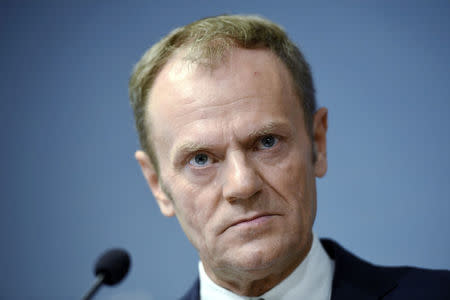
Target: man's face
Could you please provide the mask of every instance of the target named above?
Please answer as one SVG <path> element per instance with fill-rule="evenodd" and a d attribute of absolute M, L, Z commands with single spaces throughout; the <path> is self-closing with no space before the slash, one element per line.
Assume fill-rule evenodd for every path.
<path fill-rule="evenodd" d="M 325 143 L 326 121 L 326 110 L 322 109 L 316 114 L 314 126 L 317 130 L 312 142 L 307 133 L 300 102 L 293 88 L 290 75 L 285 66 L 269 50 L 255 50 L 233 49 L 224 64 L 213 69 L 184 61 L 182 53 L 171 59 L 158 75 L 151 93 L 147 112 L 152 125 L 152 140 L 160 166 L 160 175 L 156 174 L 144 153 L 139 151 L 136 155 L 163 213 L 168 216 L 176 215 L 186 235 L 196 248 L 208 274 L 213 278 L 236 274 L 265 274 L 266 270 L 278 271 L 299 263 L 310 249 L 311 233 L 316 211 L 315 177 L 324 175 L 326 171 Z M 313 163 L 313 147 L 318 148 L 318 161 Z"/>

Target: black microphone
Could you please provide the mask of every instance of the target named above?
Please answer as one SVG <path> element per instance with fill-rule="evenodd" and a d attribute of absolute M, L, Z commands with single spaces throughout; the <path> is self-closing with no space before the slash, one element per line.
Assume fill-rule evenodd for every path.
<path fill-rule="evenodd" d="M 102 284 L 110 285 L 110 286 L 114 285 L 118 283 L 125 277 L 128 272 L 131 263 L 129 254 L 125 250 L 121 249 L 110 249 L 102 254 L 95 265 L 94 272 L 96 276 L 96 280 L 91 288 L 81 300 L 87 300 L 91 299 L 94 294 L 98 291 Z"/>

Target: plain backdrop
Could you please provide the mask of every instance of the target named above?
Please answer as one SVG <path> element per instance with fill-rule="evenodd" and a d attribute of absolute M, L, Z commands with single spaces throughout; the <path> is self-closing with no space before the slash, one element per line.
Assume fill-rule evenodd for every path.
<path fill-rule="evenodd" d="M 450 167 L 450 79 L 450 1 L 230 1 L 56 1 L 0 1 L 0 233 L 0 299 L 80 299 L 93 280 L 92 267 L 99 254 L 109 247 L 124 247 L 132 254 L 133 265 L 129 275 L 119 287 L 101 289 L 98 299 L 138 299 L 174 299 L 184 293 L 196 277 L 198 257 L 174 218 L 168 219 L 161 215 L 133 157 L 134 151 L 139 147 L 127 90 L 128 79 L 133 66 L 147 48 L 173 29 L 202 17 L 227 13 L 259 14 L 281 24 L 300 47 L 312 66 L 319 104 L 329 108 L 328 158 L 329 170 L 325 178 L 318 180 L 318 214 L 314 229 L 317 235 L 334 239 L 358 255 L 374 263 L 388 265 L 413 265 L 430 268 L 450 269 L 449 171 Z"/>

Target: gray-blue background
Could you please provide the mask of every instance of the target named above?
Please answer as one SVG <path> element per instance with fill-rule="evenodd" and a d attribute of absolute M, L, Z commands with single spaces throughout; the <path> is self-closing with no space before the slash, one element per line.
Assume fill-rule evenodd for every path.
<path fill-rule="evenodd" d="M 148 47 L 173 28 L 202 17 L 224 13 L 257 13 L 280 23 L 301 47 L 313 68 L 320 104 L 329 107 L 329 171 L 326 177 L 318 181 L 318 215 L 314 229 L 318 235 L 332 237 L 362 257 L 380 264 L 409 264 L 432 268 L 450 268 L 449 136 L 450 90 L 449 70 L 450 62 L 450 1 L 316 1 L 312 4 L 298 1 L 197 1 L 0 1 L 0 214 L 0 299 L 79 299 L 93 281 L 92 264 L 100 252 L 112 246 L 126 247 L 133 256 L 133 266 L 130 274 L 119 287 L 102 289 L 99 299 L 172 299 L 182 294 L 197 274 L 197 256 L 174 219 L 167 219 L 161 216 L 133 157 L 138 144 L 127 96 L 127 81 L 133 65 Z"/>

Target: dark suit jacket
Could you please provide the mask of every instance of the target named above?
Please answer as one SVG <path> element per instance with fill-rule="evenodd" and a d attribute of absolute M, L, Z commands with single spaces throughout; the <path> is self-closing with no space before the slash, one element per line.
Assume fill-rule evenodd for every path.
<path fill-rule="evenodd" d="M 379 299 L 390 300 L 405 299 L 409 300 L 418 299 L 435 299 L 450 300 L 450 272 L 443 270 L 428 270 L 410 267 L 386 267 L 376 266 L 362 260 L 352 254 L 333 241 L 326 239 L 322 239 L 321 242 L 328 254 L 335 261 L 335 271 L 333 279 L 332 292 L 331 300 L 347 300 L 351 299 L 360 300 Z M 193 285 L 180 300 L 199 300 L 199 289 L 200 285 L 198 277 Z"/>

